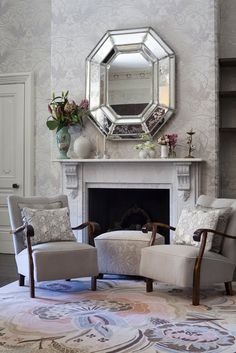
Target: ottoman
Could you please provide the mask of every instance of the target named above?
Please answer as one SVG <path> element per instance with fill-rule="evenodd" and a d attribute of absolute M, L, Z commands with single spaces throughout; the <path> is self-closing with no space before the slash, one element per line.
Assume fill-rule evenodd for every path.
<path fill-rule="evenodd" d="M 141 257 L 141 249 L 148 246 L 150 241 L 151 236 L 151 232 L 145 233 L 141 231 L 131 230 L 121 230 L 117 231 L 113 231 L 104 233 L 98 236 L 94 239 L 96 248 L 97 248 L 98 264 L 99 274 L 114 274 L 131 275 L 138 276 Z M 164 237 L 157 233 L 156 238 L 155 245 L 164 244 Z"/>

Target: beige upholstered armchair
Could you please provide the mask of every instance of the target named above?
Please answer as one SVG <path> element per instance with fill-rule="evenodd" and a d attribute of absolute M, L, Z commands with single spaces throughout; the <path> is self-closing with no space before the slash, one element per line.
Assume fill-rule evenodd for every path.
<path fill-rule="evenodd" d="M 20 197 L 12 195 L 8 197 L 8 207 L 11 226 L 13 230 L 13 238 L 17 268 L 19 275 L 19 285 L 23 287 L 25 278 L 29 278 L 31 298 L 35 298 L 35 282 L 62 279 L 67 279 L 91 276 L 91 289 L 96 291 L 96 278 L 98 274 L 97 257 L 97 251 L 93 246 L 86 244 L 77 242 L 72 230 L 80 230 L 88 226 L 88 234 L 91 238 L 96 228 L 96 223 L 88 222 L 82 224 L 74 228 L 70 226 L 68 203 L 67 196 L 63 195 L 52 197 Z"/>
<path fill-rule="evenodd" d="M 208 286 L 215 283 L 225 283 L 226 295 L 233 295 L 232 283 L 234 272 L 236 265 L 236 200 L 232 199 L 214 198 L 203 195 L 201 195 L 197 201 L 196 209 L 199 209 L 205 212 L 210 212 L 214 215 L 217 213 L 219 217 L 215 229 L 208 229 L 205 226 L 195 230 L 192 235 L 193 242 L 197 242 L 201 245 L 172 244 L 168 245 L 156 245 L 144 248 L 141 252 L 140 274 L 146 278 L 146 289 L 148 293 L 153 290 L 153 280 L 174 284 L 183 287 L 192 287 L 193 291 L 192 298 L 193 305 L 199 305 L 200 291 L 200 286 Z M 155 234 L 163 228 L 168 228 L 175 232 L 176 228 L 156 222 L 157 223 L 151 223 L 146 227 L 146 231 L 152 229 Z M 187 220 L 187 226 L 191 229 L 193 218 Z M 213 236 L 213 238 L 211 245 L 208 240 Z M 213 241 L 217 247 L 213 249 Z M 227 222 L 225 216 L 228 212 Z"/>

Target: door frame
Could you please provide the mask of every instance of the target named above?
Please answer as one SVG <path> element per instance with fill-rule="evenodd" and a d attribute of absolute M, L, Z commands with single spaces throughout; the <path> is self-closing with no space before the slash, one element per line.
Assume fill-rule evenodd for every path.
<path fill-rule="evenodd" d="M 24 72 L 22 73 L 12 73 L 0 74 L 0 85 L 15 84 L 24 84 L 24 147 L 24 196 L 30 196 L 34 194 L 34 118 L 34 103 L 33 96 L 34 78 L 32 72 Z"/>

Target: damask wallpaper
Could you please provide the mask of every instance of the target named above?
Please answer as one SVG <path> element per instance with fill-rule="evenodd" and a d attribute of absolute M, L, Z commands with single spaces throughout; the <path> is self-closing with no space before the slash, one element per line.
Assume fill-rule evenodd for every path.
<path fill-rule="evenodd" d="M 90 52 L 107 30 L 151 26 L 172 49 L 176 53 L 177 61 L 177 93 L 176 97 L 177 111 L 175 116 L 166 124 L 161 133 L 177 133 L 179 137 L 178 156 L 186 156 L 186 131 L 192 128 L 196 131 L 194 142 L 196 146 L 195 156 L 201 157 L 208 162 L 204 164 L 203 191 L 212 194 L 216 193 L 217 140 L 216 129 L 217 124 L 216 97 L 216 57 L 217 45 L 216 40 L 217 2 L 213 0 L 133 0 L 129 1 L 103 0 L 52 0 L 52 87 L 59 92 L 63 89 L 69 89 L 77 99 L 85 96 L 85 59 Z M 115 158 L 131 158 L 137 156 L 137 151 L 133 150 L 134 142 L 108 142 L 107 146 L 109 154 Z M 93 144 L 97 135 L 102 136 L 88 121 L 85 132 Z"/>
<path fill-rule="evenodd" d="M 51 134 L 46 127 L 45 122 L 48 115 L 47 108 L 47 103 L 51 93 L 51 84 L 50 80 L 51 72 L 51 1 L 47 0 L 22 0 L 18 1 L 12 0 L 0 0 L 0 73 L 33 72 L 35 85 L 34 89 L 35 109 L 34 123 L 35 143 L 35 190 L 36 194 L 47 194 L 49 189 L 52 194 L 57 192 L 59 183 L 59 174 L 54 172 L 53 166 L 51 162 L 50 147 Z"/>
<path fill-rule="evenodd" d="M 185 156 L 187 151 L 186 144 L 186 131 L 192 128 L 196 131 L 193 142 L 196 146 L 195 156 L 200 157 L 207 161 L 204 165 L 202 192 L 215 195 L 217 188 L 217 127 L 216 83 L 217 21 L 217 0 L 119 0 L 42 0 L 0 0 L 0 34 L 1 48 L 0 73 L 10 72 L 33 71 L 35 76 L 35 185 L 37 194 L 48 194 L 48 190 L 53 194 L 59 190 L 60 180 L 60 166 L 50 161 L 54 156 L 53 135 L 46 127 L 45 122 L 48 115 L 47 103 L 52 90 L 58 93 L 68 89 L 77 101 L 85 96 L 85 59 L 90 52 L 108 29 L 118 29 L 151 26 L 175 52 L 177 58 L 176 89 L 176 112 L 160 133 L 177 133 L 179 137 L 178 156 Z M 135 141 L 107 142 L 108 152 L 114 158 L 129 158 L 137 157 L 137 153 L 134 149 Z M 98 137 L 102 147 L 102 137 L 95 127 L 87 120 L 85 133 L 93 145 Z"/>

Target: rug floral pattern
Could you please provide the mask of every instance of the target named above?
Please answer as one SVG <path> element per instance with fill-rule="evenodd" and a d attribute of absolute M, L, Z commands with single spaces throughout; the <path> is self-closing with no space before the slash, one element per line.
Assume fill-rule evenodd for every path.
<path fill-rule="evenodd" d="M 121 352 L 172 353 L 178 352 L 201 353 L 208 352 L 217 353 L 221 352 L 236 353 L 236 296 L 228 297 L 223 295 L 223 287 L 219 286 L 214 289 L 202 291 L 201 305 L 197 307 L 192 307 L 190 292 L 162 284 L 155 284 L 153 293 L 145 293 L 145 286 L 142 281 L 128 280 L 99 280 L 98 291 L 94 292 L 89 291 L 90 280 L 43 282 L 36 290 L 36 299 L 29 299 L 28 287 L 20 287 L 14 283 L 0 289 L 0 352 L 19 353 L 115 353 Z"/>

